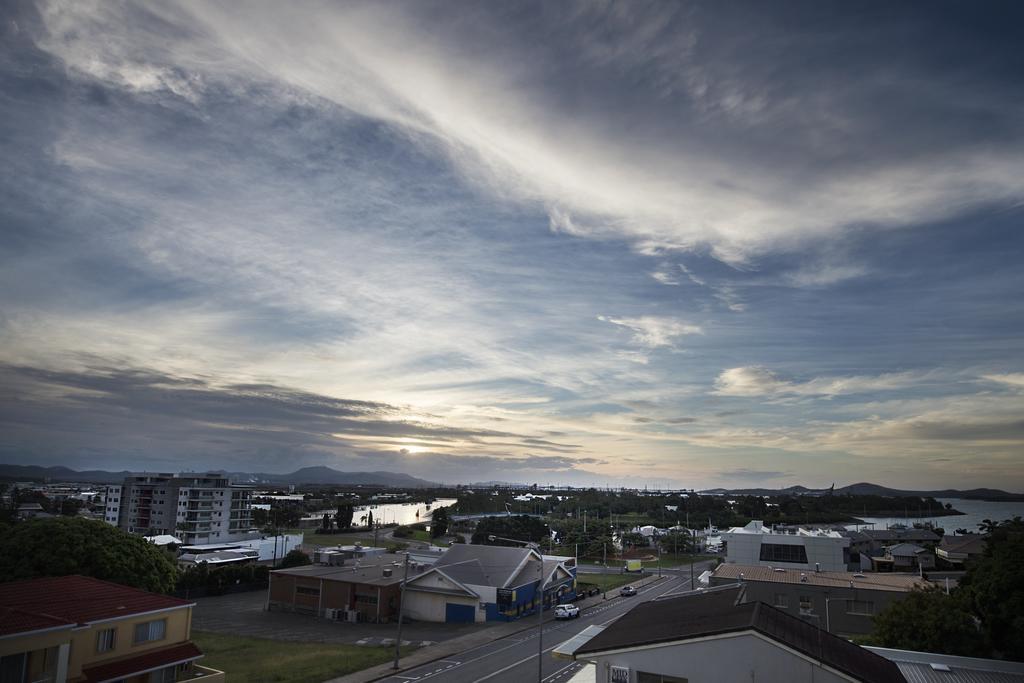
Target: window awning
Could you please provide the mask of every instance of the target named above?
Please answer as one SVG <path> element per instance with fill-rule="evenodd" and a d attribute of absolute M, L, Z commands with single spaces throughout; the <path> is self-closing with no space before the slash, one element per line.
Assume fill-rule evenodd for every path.
<path fill-rule="evenodd" d="M 197 646 L 190 642 L 158 650 L 151 650 L 136 656 L 82 669 L 88 683 L 103 683 L 114 681 L 150 672 L 170 666 L 186 663 L 200 658 L 204 656 Z"/>

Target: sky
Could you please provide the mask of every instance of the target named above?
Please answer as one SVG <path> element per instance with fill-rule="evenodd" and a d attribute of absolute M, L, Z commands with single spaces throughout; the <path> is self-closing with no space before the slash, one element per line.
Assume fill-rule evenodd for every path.
<path fill-rule="evenodd" d="M 903 488 L 992 487 L 1024 492 L 1024 10 L 1019 3 L 903 2 L 344 2 L 159 2 L 4 2 L 0 44 L 0 462 L 99 469 L 285 472 L 318 464 L 351 471 L 396 471 L 443 483 L 490 481 L 697 488 L 875 483 Z"/>

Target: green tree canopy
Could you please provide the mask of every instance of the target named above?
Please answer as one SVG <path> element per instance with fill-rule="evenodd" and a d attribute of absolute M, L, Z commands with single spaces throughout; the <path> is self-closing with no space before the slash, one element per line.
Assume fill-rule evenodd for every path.
<path fill-rule="evenodd" d="M 143 539 L 102 522 L 78 517 L 54 517 L 26 521 L 7 527 L 0 537 L 0 582 L 41 577 L 79 574 L 159 593 L 167 593 L 173 590 L 177 576 L 177 568 L 165 552 Z"/>
<path fill-rule="evenodd" d="M 312 562 L 308 555 L 297 549 L 293 549 L 286 554 L 280 563 L 279 568 L 286 568 L 310 565 Z"/>
<path fill-rule="evenodd" d="M 449 518 L 447 509 L 442 507 L 433 511 L 431 519 L 431 536 L 435 538 L 444 535 L 447 531 L 449 524 Z"/>
<path fill-rule="evenodd" d="M 1013 520 L 991 525 L 984 556 L 971 564 L 958 590 L 967 604 L 971 612 L 981 620 L 984 630 L 997 653 L 1010 659 L 1024 661 L 1024 522 L 1018 517 Z"/>
<path fill-rule="evenodd" d="M 902 600 L 893 603 L 875 618 L 874 639 L 883 647 L 954 655 L 984 657 L 989 656 L 989 646 L 983 633 L 972 616 L 957 597 L 948 595 L 936 588 L 913 591 Z"/>
<path fill-rule="evenodd" d="M 337 511 L 335 517 L 335 521 L 336 525 L 339 530 L 350 529 L 352 525 L 354 510 L 352 503 L 342 503 L 337 506 Z"/>

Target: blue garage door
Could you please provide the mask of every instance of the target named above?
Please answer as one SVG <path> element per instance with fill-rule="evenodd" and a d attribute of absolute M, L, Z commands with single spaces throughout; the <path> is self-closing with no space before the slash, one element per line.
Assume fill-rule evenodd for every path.
<path fill-rule="evenodd" d="M 475 611 L 473 606 L 469 605 L 463 605 L 450 603 L 446 603 L 446 623 L 471 623 L 475 621 Z"/>

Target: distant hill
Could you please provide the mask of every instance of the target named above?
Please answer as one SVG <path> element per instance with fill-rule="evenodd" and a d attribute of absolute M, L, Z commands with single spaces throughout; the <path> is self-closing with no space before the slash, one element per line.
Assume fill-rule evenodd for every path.
<path fill-rule="evenodd" d="M 412 488 L 431 487 L 432 483 L 406 474 L 389 472 L 345 472 L 324 466 L 305 467 L 290 473 L 264 473 L 226 472 L 222 470 L 206 470 L 224 474 L 237 483 L 246 483 L 334 485 L 374 485 L 401 488 Z M 30 465 L 10 465 L 0 464 L 0 478 L 11 480 L 35 480 L 68 481 L 87 483 L 119 483 L 130 473 L 126 471 L 114 472 L 98 470 L 78 471 L 62 466 L 46 467 Z"/>
<path fill-rule="evenodd" d="M 834 494 L 843 495 L 871 495 L 889 497 L 922 497 L 967 499 L 993 501 L 1024 501 L 1024 494 L 1016 494 L 997 489 L 981 488 L 966 490 L 949 489 L 939 490 L 907 490 L 895 489 L 875 484 L 862 482 L 834 489 Z M 727 489 L 721 488 L 704 491 L 702 493 L 716 494 L 772 496 L 779 495 L 824 495 L 829 493 L 830 489 L 810 489 L 800 485 L 779 489 L 752 488 L 748 489 Z"/>

